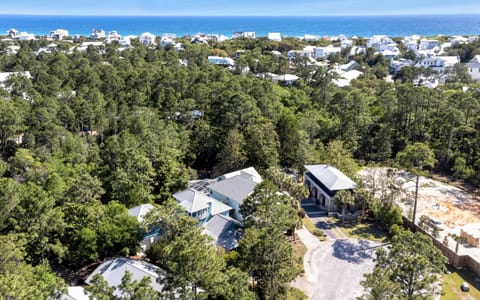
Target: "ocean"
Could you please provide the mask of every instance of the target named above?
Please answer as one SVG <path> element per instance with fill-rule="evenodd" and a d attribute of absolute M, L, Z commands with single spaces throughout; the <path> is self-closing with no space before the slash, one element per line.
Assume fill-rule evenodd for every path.
<path fill-rule="evenodd" d="M 144 16 L 38 16 L 16 15 L 0 15 L 0 34 L 4 33 L 11 28 L 39 35 L 45 35 L 57 28 L 67 29 L 71 35 L 89 35 L 93 29 L 102 29 L 106 32 L 115 30 L 122 35 L 139 35 L 144 32 L 149 32 L 159 35 L 166 33 L 175 33 L 178 37 L 188 34 L 195 34 L 200 32 L 210 34 L 221 34 L 231 37 L 234 32 L 254 31 L 257 37 L 267 36 L 268 32 L 280 32 L 282 36 L 302 37 L 306 34 L 325 36 L 339 35 L 369 37 L 375 34 L 385 34 L 392 37 L 396 37 L 416 34 L 424 36 L 449 35 L 480 35 L 480 15 L 431 15 L 399 16 L 329 16 L 307 17 L 204 17 Z"/>

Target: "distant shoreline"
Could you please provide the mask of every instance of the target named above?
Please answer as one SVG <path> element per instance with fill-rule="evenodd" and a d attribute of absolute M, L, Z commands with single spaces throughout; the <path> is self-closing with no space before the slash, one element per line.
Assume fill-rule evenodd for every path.
<path fill-rule="evenodd" d="M 88 36 L 94 28 L 109 31 L 115 30 L 121 35 L 139 35 L 145 32 L 150 32 L 156 35 L 161 35 L 165 33 L 173 33 L 179 36 L 192 35 L 200 32 L 208 34 L 216 34 L 230 36 L 235 32 L 255 32 L 257 37 L 267 36 L 269 32 L 279 32 L 282 36 L 295 37 L 301 37 L 306 34 L 324 36 L 334 36 L 339 35 L 368 37 L 378 34 L 383 34 L 393 37 L 400 37 L 415 34 L 423 36 L 452 35 L 480 35 L 480 14 L 442 15 L 365 15 L 286 16 L 151 16 L 127 16 L 63 15 L 22 15 L 0 14 L 0 34 L 6 34 L 7 29 L 14 28 L 20 31 L 32 33 L 39 36 L 46 35 L 51 31 L 60 28 L 68 30 L 72 36 L 77 35 Z"/>

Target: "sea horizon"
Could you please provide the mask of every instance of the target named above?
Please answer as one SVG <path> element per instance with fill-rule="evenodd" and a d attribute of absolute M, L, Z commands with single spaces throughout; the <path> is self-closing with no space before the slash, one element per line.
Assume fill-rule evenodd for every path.
<path fill-rule="evenodd" d="M 50 14 L 46 15 L 0 14 L 0 34 L 4 34 L 11 28 L 39 35 L 47 35 L 50 31 L 60 28 L 68 30 L 71 36 L 76 35 L 88 36 L 93 29 L 102 29 L 106 32 L 115 30 L 122 35 L 139 35 L 144 32 L 150 32 L 157 35 L 172 33 L 178 36 L 190 35 L 200 33 L 225 35 L 229 37 L 235 32 L 244 32 L 251 31 L 255 32 L 257 37 L 267 36 L 269 32 L 280 32 L 281 36 L 296 37 L 302 37 L 306 34 L 322 36 L 333 36 L 340 35 L 368 37 L 378 34 L 383 34 L 393 37 L 398 37 L 415 34 L 423 36 L 452 35 L 480 35 L 480 14 L 476 14 L 446 14 L 438 15 L 434 14 L 382 15 L 337 15 L 293 16 L 197 16 L 149 15 L 63 15 Z"/>

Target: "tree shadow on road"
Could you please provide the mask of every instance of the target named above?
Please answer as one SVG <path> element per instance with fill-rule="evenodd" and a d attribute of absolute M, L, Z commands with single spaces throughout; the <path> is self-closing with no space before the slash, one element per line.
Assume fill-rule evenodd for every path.
<path fill-rule="evenodd" d="M 333 255 L 338 258 L 356 264 L 361 264 L 366 260 L 370 260 L 374 257 L 372 256 L 374 252 L 371 248 L 373 246 L 369 242 L 365 240 L 360 240 L 359 243 L 347 240 L 336 240 L 332 246 L 334 250 Z"/>

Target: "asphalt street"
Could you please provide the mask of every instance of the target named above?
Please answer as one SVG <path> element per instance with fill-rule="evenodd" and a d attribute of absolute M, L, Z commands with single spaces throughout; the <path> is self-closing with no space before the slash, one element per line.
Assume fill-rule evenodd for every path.
<path fill-rule="evenodd" d="M 342 231 L 333 224 L 328 223 L 325 212 L 323 212 L 312 201 L 306 201 L 302 206 L 315 225 L 319 228 L 323 230 L 327 237 L 327 241 L 321 241 L 307 230 L 305 228 L 297 231 L 299 237 L 305 245 L 307 249 L 304 259 L 304 263 L 305 275 L 296 279 L 292 285 L 300 289 L 312 300 L 343 300 L 356 299 L 364 294 L 364 289 L 359 283 L 364 279 L 363 275 L 372 271 L 374 266 L 374 259 L 376 248 L 379 244 L 374 242 L 365 240 L 349 239 L 344 235 Z"/>

